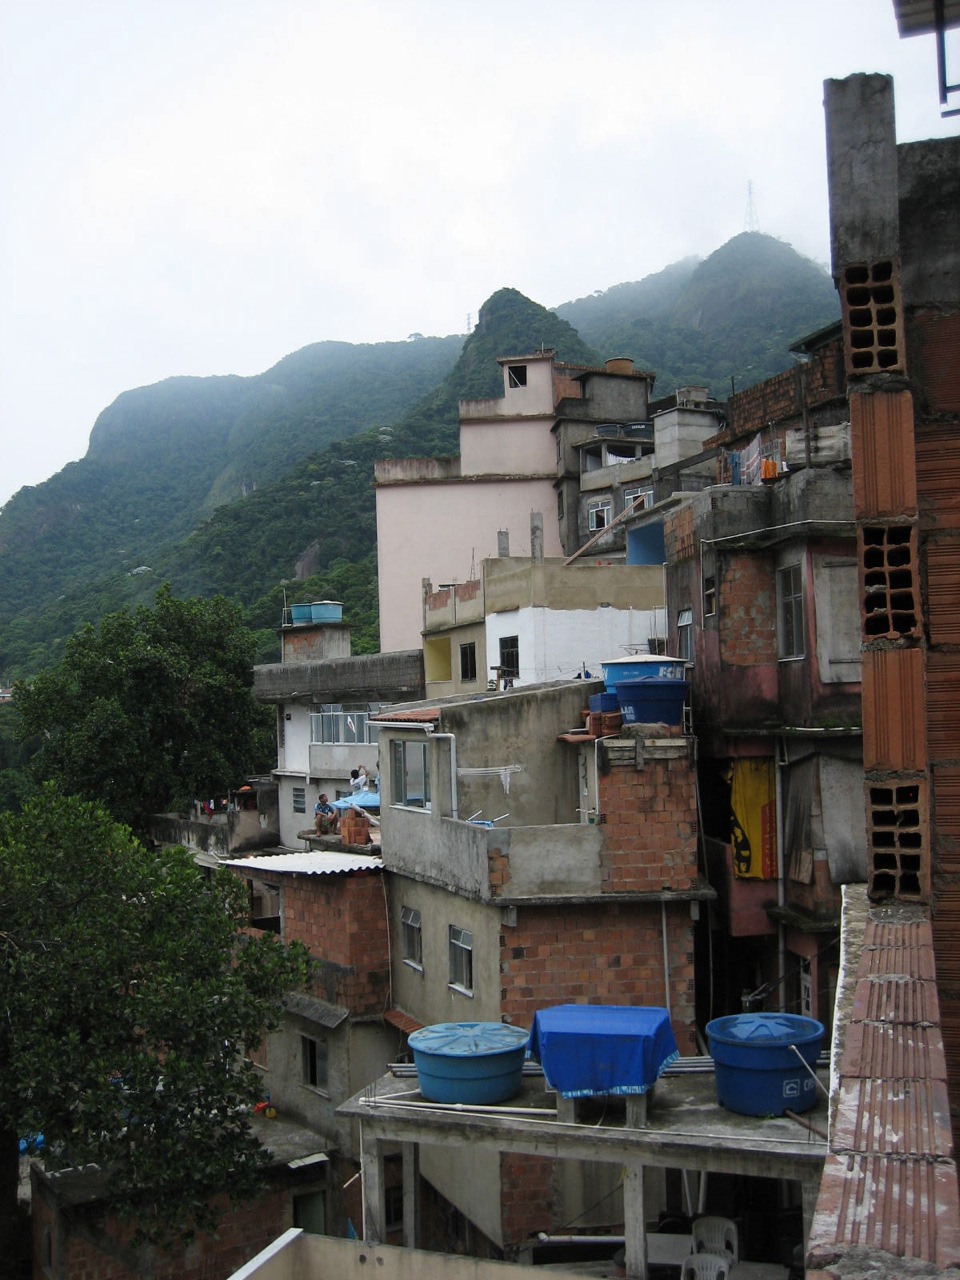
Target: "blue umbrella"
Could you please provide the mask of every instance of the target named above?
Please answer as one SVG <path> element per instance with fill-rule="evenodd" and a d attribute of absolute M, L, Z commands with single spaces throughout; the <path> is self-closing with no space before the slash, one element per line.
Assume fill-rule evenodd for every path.
<path fill-rule="evenodd" d="M 355 807 L 367 810 L 379 810 L 381 806 L 380 792 L 362 790 L 331 802 L 332 807 L 342 812 Z"/>

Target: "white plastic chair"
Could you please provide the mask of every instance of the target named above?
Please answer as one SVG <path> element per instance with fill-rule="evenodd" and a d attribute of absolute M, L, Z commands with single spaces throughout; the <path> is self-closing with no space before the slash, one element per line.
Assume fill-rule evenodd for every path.
<path fill-rule="evenodd" d="M 681 1271 L 681 1280 L 727 1280 L 731 1263 L 728 1257 L 705 1252 L 691 1254 L 684 1262 Z"/>
<path fill-rule="evenodd" d="M 716 1216 L 705 1216 L 695 1220 L 692 1225 L 693 1249 L 695 1253 L 706 1252 L 728 1257 L 731 1263 L 739 1262 L 738 1230 L 735 1223 L 727 1218 Z"/>

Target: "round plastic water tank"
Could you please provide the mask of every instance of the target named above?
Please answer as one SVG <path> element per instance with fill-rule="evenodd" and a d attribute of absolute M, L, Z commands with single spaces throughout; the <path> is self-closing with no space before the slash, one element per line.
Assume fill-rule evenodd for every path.
<path fill-rule="evenodd" d="M 331 601 L 312 602 L 310 608 L 311 612 L 310 620 L 314 622 L 342 622 L 343 605 L 339 602 Z"/>
<path fill-rule="evenodd" d="M 819 1021 L 798 1015 L 782 1013 L 750 1013 L 717 1018 L 707 1024 L 706 1031 L 710 1052 L 714 1061 L 718 1103 L 730 1110 L 748 1116 L 778 1116 L 788 1110 L 802 1112 L 811 1109 L 816 1101 L 817 1085 L 812 1072 L 819 1056 L 825 1029 Z"/>
<path fill-rule="evenodd" d="M 689 681 L 671 678 L 620 682 L 617 686 L 617 695 L 624 723 L 629 724 L 646 724 L 659 723 L 676 726 L 683 724 L 683 709 L 689 695 Z"/>
<path fill-rule="evenodd" d="M 528 1042 L 528 1033 L 520 1028 L 501 1023 L 474 1022 L 437 1024 L 412 1033 L 409 1040 L 418 1074 L 421 1095 L 427 1100 L 446 1103 L 485 1104 L 505 1101 L 520 1092 L 522 1085 L 522 1070 Z"/>
<path fill-rule="evenodd" d="M 312 618 L 312 604 L 296 604 L 290 606 L 291 622 L 295 625 L 299 625 L 310 622 Z"/>
<path fill-rule="evenodd" d="M 601 663 L 606 690 L 614 693 L 622 682 L 651 681 L 665 679 L 684 679 L 686 672 L 686 664 L 682 659 L 661 655 L 636 655 L 613 659 Z"/>

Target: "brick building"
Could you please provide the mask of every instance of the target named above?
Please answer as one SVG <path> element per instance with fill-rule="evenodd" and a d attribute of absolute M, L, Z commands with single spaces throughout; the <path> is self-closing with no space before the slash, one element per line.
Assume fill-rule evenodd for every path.
<path fill-rule="evenodd" d="M 588 696 L 603 688 L 597 681 L 566 681 L 387 711 L 379 718 L 383 803 L 382 847 L 393 942 L 393 1021 L 408 1029 L 443 1022 L 506 1021 L 528 1029 L 537 1010 L 562 1002 L 666 1006 L 682 1053 L 695 1054 L 694 919 L 712 893 L 697 873 L 698 828 L 691 739 L 678 729 L 597 737 L 583 728 Z M 472 1252 L 513 1256 L 532 1230 L 551 1231 L 573 1216 L 597 1227 L 618 1217 L 618 1171 L 590 1165 L 573 1179 L 558 1162 L 504 1153 L 481 1154 L 427 1147 L 419 1167 L 434 1202 L 445 1206 L 432 1215 L 435 1247 L 465 1246 L 456 1231 L 467 1228 Z M 663 1205 L 663 1182 L 651 1173 L 651 1197 Z M 600 1187 L 609 1192 L 610 1201 L 596 1210 Z"/>

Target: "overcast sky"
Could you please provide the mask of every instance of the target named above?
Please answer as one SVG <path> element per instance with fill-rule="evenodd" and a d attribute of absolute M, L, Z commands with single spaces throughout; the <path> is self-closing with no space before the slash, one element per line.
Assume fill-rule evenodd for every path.
<path fill-rule="evenodd" d="M 863 70 L 895 75 L 900 141 L 956 133 L 959 122 L 940 120 L 933 37 L 898 40 L 891 0 L 282 0 L 0 0 L 0 424 L 0 500 L 83 456 L 96 415 L 122 391 L 173 375 L 254 374 L 304 345 L 324 339 L 370 342 L 463 332 L 491 292 L 510 285 L 547 307 L 654 272 L 687 254 L 707 255 L 746 227 L 748 181 L 759 227 L 826 265 L 829 253 L 821 82 Z"/>

